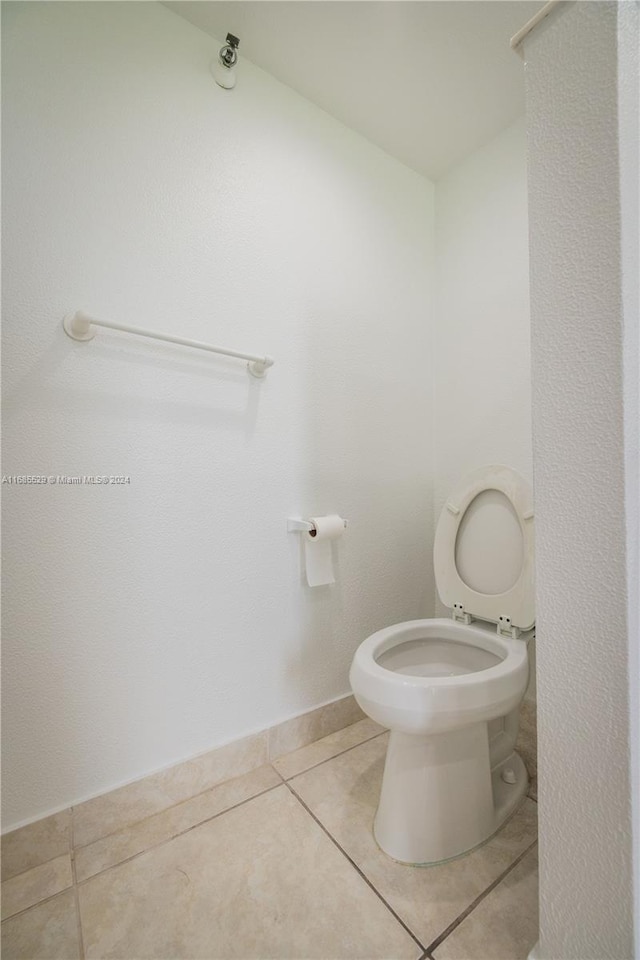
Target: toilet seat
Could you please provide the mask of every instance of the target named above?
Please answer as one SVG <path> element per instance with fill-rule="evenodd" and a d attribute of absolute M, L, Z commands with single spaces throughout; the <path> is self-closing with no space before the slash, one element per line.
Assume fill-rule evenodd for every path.
<path fill-rule="evenodd" d="M 434 566 L 437 589 L 443 603 L 452 609 L 454 618 L 467 623 L 476 618 L 498 624 L 498 633 L 517 635 L 518 630 L 529 630 L 535 622 L 534 601 L 534 564 L 533 502 L 531 489 L 525 479 L 507 466 L 491 465 L 476 470 L 448 497 L 439 519 L 434 540 Z M 500 530 L 485 518 L 486 540 L 481 545 L 488 553 L 481 560 L 486 565 L 491 565 L 491 550 L 499 550 L 510 538 L 508 555 L 499 557 L 514 574 L 509 579 L 509 586 L 497 592 L 484 592 L 469 585 L 461 576 L 460 567 L 465 557 L 464 535 L 458 542 L 461 532 L 467 534 L 462 522 L 475 501 L 478 513 L 484 507 L 477 498 L 491 491 L 498 491 L 510 504 L 520 532 L 521 545 L 514 540 L 516 525 L 503 510 Z M 470 567 L 478 566 L 477 550 L 467 549 Z"/>

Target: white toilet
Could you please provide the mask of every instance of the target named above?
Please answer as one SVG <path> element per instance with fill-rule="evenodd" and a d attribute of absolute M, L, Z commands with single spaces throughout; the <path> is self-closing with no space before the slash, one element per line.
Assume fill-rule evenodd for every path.
<path fill-rule="evenodd" d="M 436 863 L 467 852 L 491 836 L 512 812 L 527 791 L 528 779 L 524 764 L 514 749 L 518 728 L 518 711 L 528 683 L 527 644 L 534 626 L 533 519 L 532 493 L 526 481 L 511 468 L 493 465 L 477 470 L 450 495 L 439 518 L 434 545 L 435 578 L 440 598 L 452 611 L 452 618 L 416 620 L 389 626 L 366 639 L 357 650 L 349 674 L 356 701 L 370 717 L 391 730 L 374 833 L 381 849 L 398 861 L 414 864 Z"/>

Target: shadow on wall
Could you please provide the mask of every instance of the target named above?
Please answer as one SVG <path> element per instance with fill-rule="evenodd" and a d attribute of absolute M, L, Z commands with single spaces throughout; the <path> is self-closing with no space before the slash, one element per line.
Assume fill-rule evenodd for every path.
<path fill-rule="evenodd" d="M 17 411 L 47 411 L 67 414 L 70 396 L 83 421 L 77 427 L 91 430 L 96 420 L 108 417 L 125 425 L 132 420 L 148 423 L 194 424 L 216 429 L 224 428 L 236 431 L 240 428 L 247 439 L 254 435 L 257 423 L 260 386 L 255 379 L 246 377 L 246 364 L 242 361 L 225 360 L 170 345 L 150 346 L 127 334 L 100 331 L 94 340 L 71 347 L 58 318 L 51 317 L 52 334 L 50 346 L 13 388 L 3 391 L 3 420 L 10 426 Z M 130 391 L 108 387 L 108 370 L 131 367 Z M 105 389 L 96 389 L 94 382 L 83 376 L 86 360 L 103 365 L 105 376 Z M 179 384 L 181 379 L 192 383 L 200 380 L 200 402 L 186 402 L 180 398 Z M 153 391 L 135 389 L 144 379 L 145 370 L 153 375 Z M 227 385 L 236 383 L 240 389 L 233 392 L 234 407 L 230 406 Z M 166 389 L 158 388 L 164 382 Z"/>

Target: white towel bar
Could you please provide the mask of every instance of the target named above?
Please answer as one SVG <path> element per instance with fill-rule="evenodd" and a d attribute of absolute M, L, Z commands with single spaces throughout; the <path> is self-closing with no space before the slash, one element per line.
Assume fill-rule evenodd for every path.
<path fill-rule="evenodd" d="M 81 311 L 66 315 L 63 320 L 63 327 L 68 336 L 75 340 L 84 341 L 92 339 L 95 335 L 94 325 L 174 344 L 185 346 L 235 358 L 248 360 L 247 369 L 252 376 L 259 378 L 264 377 L 268 368 L 274 364 L 273 358 L 267 355 L 261 356 L 232 350 L 189 339 L 176 337 L 109 321 L 100 320 L 89 316 Z"/>

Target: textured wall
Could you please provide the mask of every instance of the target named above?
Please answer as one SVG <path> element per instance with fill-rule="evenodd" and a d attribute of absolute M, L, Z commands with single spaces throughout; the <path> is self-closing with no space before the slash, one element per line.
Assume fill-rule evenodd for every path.
<path fill-rule="evenodd" d="M 4 320 L 4 474 L 130 474 L 127 487 L 4 487 L 3 793 L 5 829 L 348 693 L 348 666 L 359 640 L 386 623 L 433 614 L 432 541 L 431 334 L 432 186 L 245 61 L 235 91 L 220 91 L 208 73 L 217 44 L 159 4 L 8 3 L 3 6 Z M 273 355 L 277 363 L 263 383 L 249 379 L 242 364 L 102 331 L 91 344 L 74 343 L 62 333 L 61 316 L 77 307 L 116 320 Z M 284 531 L 287 515 L 337 512 L 352 522 L 339 550 L 339 578 L 335 587 L 310 590 L 300 583 L 299 541 Z"/>
<path fill-rule="evenodd" d="M 434 434 L 435 442 L 434 517 L 436 521 L 448 494 L 461 477 L 482 465 L 493 462 L 509 464 L 532 482 L 528 259 L 528 238 L 525 123 L 521 119 L 439 181 L 436 188 L 436 252 L 435 407 Z"/>
<path fill-rule="evenodd" d="M 619 171 L 617 113 L 616 3 L 575 3 L 556 9 L 525 41 L 529 148 L 533 393 L 538 609 L 538 704 L 541 903 L 539 955 L 547 960 L 629 960 L 633 955 L 632 913 L 628 639 L 625 549 L 625 476 Z"/>
<path fill-rule="evenodd" d="M 626 3 L 618 7 L 618 119 L 620 158 L 623 324 L 626 505 L 627 540 L 626 544 L 628 601 L 630 746 L 634 847 L 634 878 L 635 956 L 640 958 L 640 123 L 640 3 Z"/>

